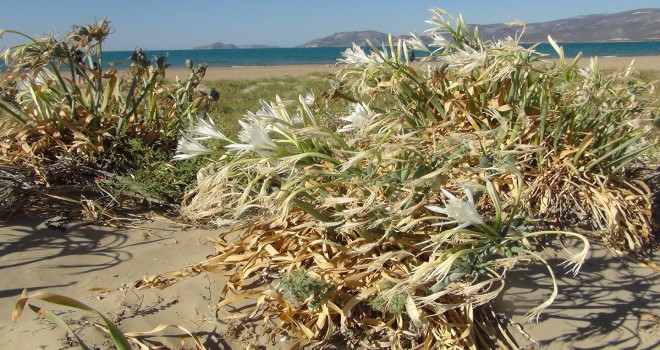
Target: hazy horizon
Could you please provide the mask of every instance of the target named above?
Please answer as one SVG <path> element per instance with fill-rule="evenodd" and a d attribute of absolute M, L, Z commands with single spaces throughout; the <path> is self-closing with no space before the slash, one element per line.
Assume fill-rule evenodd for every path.
<path fill-rule="evenodd" d="M 150 50 L 185 50 L 218 42 L 237 45 L 264 45 L 284 47 L 294 47 L 334 33 L 371 30 L 398 35 L 416 32 L 421 34 L 431 26 L 424 22 L 430 18 L 429 7 L 439 7 L 456 16 L 462 14 L 468 23 L 481 25 L 517 21 L 535 23 L 593 14 L 609 14 L 644 8 L 658 8 L 658 0 L 600 1 L 595 0 L 539 2 L 516 0 L 497 2 L 477 0 L 468 3 L 423 0 L 407 3 L 391 0 L 362 0 L 358 2 L 339 0 L 330 2 L 294 0 L 278 2 L 264 0 L 224 3 L 208 0 L 196 0 L 184 2 L 146 0 L 135 2 L 124 0 L 101 2 L 74 0 L 64 2 L 29 0 L 6 3 L 0 17 L 0 29 L 12 29 L 31 35 L 41 36 L 53 32 L 63 35 L 75 24 L 81 25 L 102 19 L 110 20 L 113 32 L 104 44 L 104 49 L 111 51 L 128 51 L 140 46 Z M 23 42 L 17 35 L 5 34 L 0 41 L 0 48 Z"/>

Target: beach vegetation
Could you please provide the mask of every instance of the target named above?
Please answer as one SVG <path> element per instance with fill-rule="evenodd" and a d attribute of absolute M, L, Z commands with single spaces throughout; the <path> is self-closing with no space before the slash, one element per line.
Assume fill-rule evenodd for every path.
<path fill-rule="evenodd" d="M 215 104 L 209 111 L 219 130 L 228 135 L 236 135 L 241 129 L 238 120 L 248 111 L 253 109 L 262 100 L 267 100 L 278 94 L 283 100 L 297 100 L 299 95 L 318 93 L 329 90 L 329 84 L 328 79 L 306 77 L 300 78 L 287 77 L 289 78 L 275 78 L 248 80 L 218 80 L 205 82 L 205 85 L 218 90 L 222 97 L 222 103 Z"/>
<path fill-rule="evenodd" d="M 641 80 L 652 83 L 654 87 L 653 92 L 653 96 L 652 101 L 655 101 L 655 106 L 660 106 L 660 70 L 656 69 L 655 70 L 649 69 L 643 69 L 645 70 L 640 70 L 636 73 Z"/>
<path fill-rule="evenodd" d="M 657 147 L 657 132 L 651 125 L 658 112 L 652 100 L 653 85 L 634 77 L 632 67 L 609 73 L 603 72 L 594 58 L 585 69 L 563 56 L 563 49 L 548 37 L 560 57 L 557 65 L 531 48 L 519 46 L 520 36 L 496 41 L 482 41 L 460 16 L 456 18 L 439 9 L 432 9 L 430 44 L 418 37 L 363 49 L 357 45 L 346 50 L 339 62 L 341 68 L 326 94 L 289 100 L 277 96 L 260 101 L 260 110 L 243 115 L 237 134 L 195 131 L 210 125 L 204 117 L 184 133 L 179 145 L 198 143 L 214 161 L 199 171 L 197 184 L 187 194 L 181 212 L 187 218 L 227 227 L 232 239 L 217 240 L 219 255 L 185 269 L 190 271 L 231 270 L 219 307 L 258 293 L 258 300 L 251 316 L 277 324 L 281 338 L 293 339 L 295 347 L 318 345 L 339 338 L 350 348 L 498 348 L 509 341 L 494 325 L 488 304 L 504 290 L 506 271 L 534 261 L 546 266 L 553 287 L 547 298 L 527 314 L 535 319 L 558 295 L 554 272 L 541 252 L 561 241 L 569 273 L 577 273 L 588 254 L 590 239 L 608 244 L 612 250 L 643 258 L 644 250 L 653 242 L 650 191 L 642 181 L 628 177 L 626 169 Z M 300 271 L 334 287 L 317 305 L 301 303 L 317 293 L 300 293 L 294 302 L 278 289 L 243 291 L 246 281 L 258 276 L 281 276 L 287 285 L 308 285 L 282 272 Z M 179 147 L 178 158 L 197 156 L 202 148 Z M 409 62 L 409 49 L 422 52 L 423 64 L 417 67 Z M 206 146 L 215 138 L 219 148 Z"/>
<path fill-rule="evenodd" d="M 283 277 L 280 282 L 280 286 L 283 291 L 285 296 L 293 303 L 309 302 L 310 307 L 314 309 L 318 308 L 322 300 L 327 300 L 329 293 L 333 291 L 333 287 L 326 282 L 310 276 L 306 273 L 304 269 L 299 269 Z"/>
<path fill-rule="evenodd" d="M 114 68 L 106 69 L 103 59 L 103 43 L 111 31 L 109 21 L 104 20 L 86 26 L 76 26 L 60 40 L 51 35 L 43 38 L 36 38 L 10 30 L 2 30 L 1 34 L 22 36 L 28 43 L 10 47 L 3 52 L 5 67 L 0 88 L 0 123 L 2 130 L 0 149 L 0 162 L 15 173 L 26 175 L 15 181 L 30 183 L 30 197 L 16 194 L 16 198 L 28 199 L 26 203 L 60 198 L 59 204 L 77 202 L 81 191 L 91 200 L 93 196 L 106 208 L 116 207 L 122 200 L 111 193 L 118 183 L 137 185 L 146 177 L 142 172 L 153 170 L 161 175 L 157 179 L 169 178 L 164 188 L 155 187 L 141 191 L 121 192 L 134 202 L 168 203 L 169 199 L 180 198 L 186 184 L 176 183 L 177 176 L 169 162 L 179 137 L 179 130 L 189 126 L 196 115 L 208 109 L 217 95 L 211 91 L 200 91 L 199 87 L 207 66 L 202 64 L 189 68 L 190 74 L 184 80 L 171 83 L 164 79 L 167 62 L 167 56 L 148 58 L 147 53 L 139 49 L 126 59 L 131 64 L 124 76 Z M 20 207 L 15 200 L 2 204 L 3 210 L 16 210 Z M 87 60 L 84 65 L 77 61 L 77 53 L 84 54 Z M 59 179 L 68 179 L 66 186 L 61 186 Z"/>

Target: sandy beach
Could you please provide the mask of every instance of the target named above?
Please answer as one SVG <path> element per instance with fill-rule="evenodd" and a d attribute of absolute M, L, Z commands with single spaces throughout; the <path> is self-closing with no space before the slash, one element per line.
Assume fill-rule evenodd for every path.
<path fill-rule="evenodd" d="M 0 224 L 0 269 L 3 274 L 0 286 L 0 349 L 16 350 L 33 349 L 68 349 L 73 343 L 63 330 L 35 317 L 29 309 L 15 324 L 10 321 L 11 310 L 25 288 L 31 292 L 44 291 L 66 295 L 80 300 L 116 321 L 124 332 L 148 331 L 160 324 L 180 325 L 200 336 L 209 350 L 259 348 L 267 343 L 262 332 L 252 327 L 220 320 L 235 311 L 231 307 L 215 308 L 226 279 L 223 275 L 204 272 L 163 289 L 138 290 L 133 285 L 142 278 L 174 270 L 202 261 L 217 252 L 207 239 L 218 237 L 215 230 L 186 227 L 151 213 L 137 219 L 132 219 L 125 228 L 117 229 L 82 223 L 60 222 L 54 215 L 28 216 L 19 215 Z M 523 315 L 547 296 L 549 280 L 543 267 L 535 265 L 508 273 L 509 282 L 497 303 L 498 310 L 523 330 L 512 329 L 512 334 L 525 349 L 652 349 L 660 344 L 660 330 L 657 325 L 660 306 L 660 285 L 657 272 L 633 263 L 623 261 L 602 247 L 595 246 L 581 273 L 575 277 L 564 273 L 562 268 L 554 265 L 560 287 L 558 299 L 541 317 L 538 323 L 526 323 Z M 340 69 L 332 64 L 257 67 L 212 67 L 207 70 L 206 80 L 234 80 L 299 77 L 314 73 L 331 74 Z M 40 302 L 51 310 L 60 310 L 59 316 L 67 320 L 89 345 L 102 349 L 111 348 L 102 334 L 89 325 L 96 320 L 88 314 Z M 645 57 L 599 57 L 601 68 L 623 68 L 634 60 L 634 68 L 642 70 L 660 70 L 660 56 Z M 158 334 L 168 334 L 156 339 L 167 347 L 179 348 L 182 330 L 170 329 Z M 167 78 L 184 77 L 189 73 L 183 68 L 168 69 Z M 588 65 L 589 59 L 581 59 L 580 66 Z M 189 337 L 185 346 L 194 346 Z M 283 343 L 279 347 L 285 349 L 291 344 Z M 267 349 L 279 348 L 266 344 Z"/>
<path fill-rule="evenodd" d="M 640 56 L 636 57 L 598 57 L 598 63 L 600 68 L 607 69 L 612 69 L 626 67 L 632 63 L 634 68 L 638 70 L 660 70 L 660 56 Z M 584 67 L 590 63 L 590 58 L 581 58 L 577 66 Z M 571 63 L 574 58 L 566 58 L 567 62 Z M 557 59 L 552 59 L 555 61 L 560 61 Z"/>
<path fill-rule="evenodd" d="M 177 325 L 199 334 L 208 350 L 258 348 L 269 343 L 261 330 L 257 328 L 221 319 L 246 309 L 230 307 L 214 308 L 227 277 L 214 273 L 203 272 L 164 289 L 135 289 L 135 282 L 155 274 L 171 271 L 203 260 L 217 253 L 206 237 L 217 238 L 214 230 L 184 227 L 155 214 L 150 214 L 121 230 L 82 223 L 61 223 L 58 218 L 45 216 L 33 217 L 19 216 L 4 224 L 0 232 L 0 268 L 3 272 L 0 305 L 3 315 L 0 319 L 0 348 L 11 350 L 39 349 L 46 350 L 65 349 L 73 343 L 63 330 L 35 317 L 30 309 L 14 324 L 9 316 L 24 287 L 31 292 L 45 291 L 73 297 L 98 310 L 117 323 L 124 332 L 146 332 L 161 324 Z M 539 319 L 538 323 L 527 323 L 524 314 L 546 297 L 551 283 L 543 266 L 536 264 L 510 272 L 505 290 L 495 303 L 497 311 L 514 321 L 511 332 L 523 349 L 600 349 L 605 348 L 650 349 L 660 341 L 660 333 L 654 320 L 660 308 L 660 285 L 657 281 L 657 272 L 617 258 L 602 247 L 595 246 L 588 261 L 577 276 L 564 273 L 558 260 L 550 260 L 557 275 L 560 291 L 556 301 Z M 59 313 L 89 345 L 102 349 L 111 348 L 107 339 L 89 324 L 96 318 L 88 314 L 55 305 L 35 302 Z M 152 338 L 170 348 L 178 348 L 185 333 L 170 327 Z M 266 345 L 266 349 L 287 349 L 291 344 Z M 192 340 L 187 336 L 186 345 L 193 346 Z"/>
<path fill-rule="evenodd" d="M 340 69 L 334 65 L 286 65 L 284 66 L 252 66 L 230 67 L 209 67 L 206 72 L 205 79 L 210 81 L 217 80 L 249 80 L 269 78 L 283 78 L 292 77 L 294 78 L 301 77 L 316 73 L 327 74 L 334 74 Z M 166 72 L 168 78 L 178 76 L 181 78 L 185 77 L 189 74 L 189 70 L 185 68 L 169 68 Z"/>
<path fill-rule="evenodd" d="M 231 67 L 209 67 L 206 72 L 205 79 L 210 81 L 217 80 L 248 80 L 270 78 L 303 77 L 314 73 L 329 74 L 336 73 L 340 68 L 335 65 L 287 65 L 283 66 L 253 66 Z M 625 67 L 632 62 L 635 69 L 642 70 L 660 70 L 660 56 L 642 56 L 640 57 L 602 57 L 598 58 L 599 66 L 607 69 Z M 190 72 L 185 68 L 169 68 L 166 73 L 168 78 L 173 78 L 177 76 L 181 78 L 186 77 Z M 578 65 L 582 67 L 589 65 L 589 58 L 582 58 Z M 567 61 L 572 62 L 572 58 Z"/>

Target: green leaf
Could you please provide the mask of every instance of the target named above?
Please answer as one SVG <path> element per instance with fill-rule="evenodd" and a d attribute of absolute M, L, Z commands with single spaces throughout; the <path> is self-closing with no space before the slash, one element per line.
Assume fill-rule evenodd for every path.
<path fill-rule="evenodd" d="M 89 350 L 89 348 L 82 340 L 63 320 L 53 313 L 45 309 L 43 309 L 33 305 L 28 305 L 32 310 L 40 316 L 44 318 L 63 329 L 72 334 L 76 341 L 79 345 L 81 349 L 85 350 Z"/>
<path fill-rule="evenodd" d="M 58 305 L 74 308 L 96 314 L 102 319 L 108 330 L 115 345 L 118 350 L 131 350 L 131 347 L 128 341 L 121 331 L 108 319 L 99 312 L 83 303 L 72 298 L 56 294 L 53 294 L 45 292 L 37 292 L 30 297 L 34 298 Z"/>
<path fill-rule="evenodd" d="M 6 112 L 13 118 L 22 124 L 27 124 L 27 119 L 30 119 L 29 118 L 23 111 L 12 104 L 2 99 L 0 99 L 0 109 L 4 110 Z"/>
<path fill-rule="evenodd" d="M 548 40 L 551 45 L 557 53 L 559 56 L 562 65 L 566 65 L 566 61 L 565 61 L 563 48 L 558 45 L 551 37 L 552 36 L 548 36 Z"/>
<path fill-rule="evenodd" d="M 486 186 L 488 194 L 495 209 L 496 213 L 495 221 L 494 225 L 496 230 L 498 234 L 501 234 L 502 224 L 502 208 L 500 200 L 496 190 L 491 181 L 487 181 Z"/>
<path fill-rule="evenodd" d="M 619 152 L 624 150 L 629 146 L 640 139 L 642 139 L 641 138 L 640 134 L 628 140 L 599 158 L 589 163 L 584 169 L 588 170 L 602 162 L 613 155 Z"/>

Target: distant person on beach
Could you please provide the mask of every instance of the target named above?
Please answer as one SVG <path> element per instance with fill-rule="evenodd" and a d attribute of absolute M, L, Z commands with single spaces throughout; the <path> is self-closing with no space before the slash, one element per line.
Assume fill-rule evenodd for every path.
<path fill-rule="evenodd" d="M 76 72 L 77 77 L 78 75 L 78 80 L 81 84 L 84 80 L 83 77 L 85 74 L 85 65 L 83 56 L 83 52 L 80 50 L 76 50 L 75 54 Z"/>
<path fill-rule="evenodd" d="M 412 49 L 408 51 L 408 56 L 409 62 L 414 62 L 415 58 L 415 54 L 414 49 L 413 51 Z"/>

